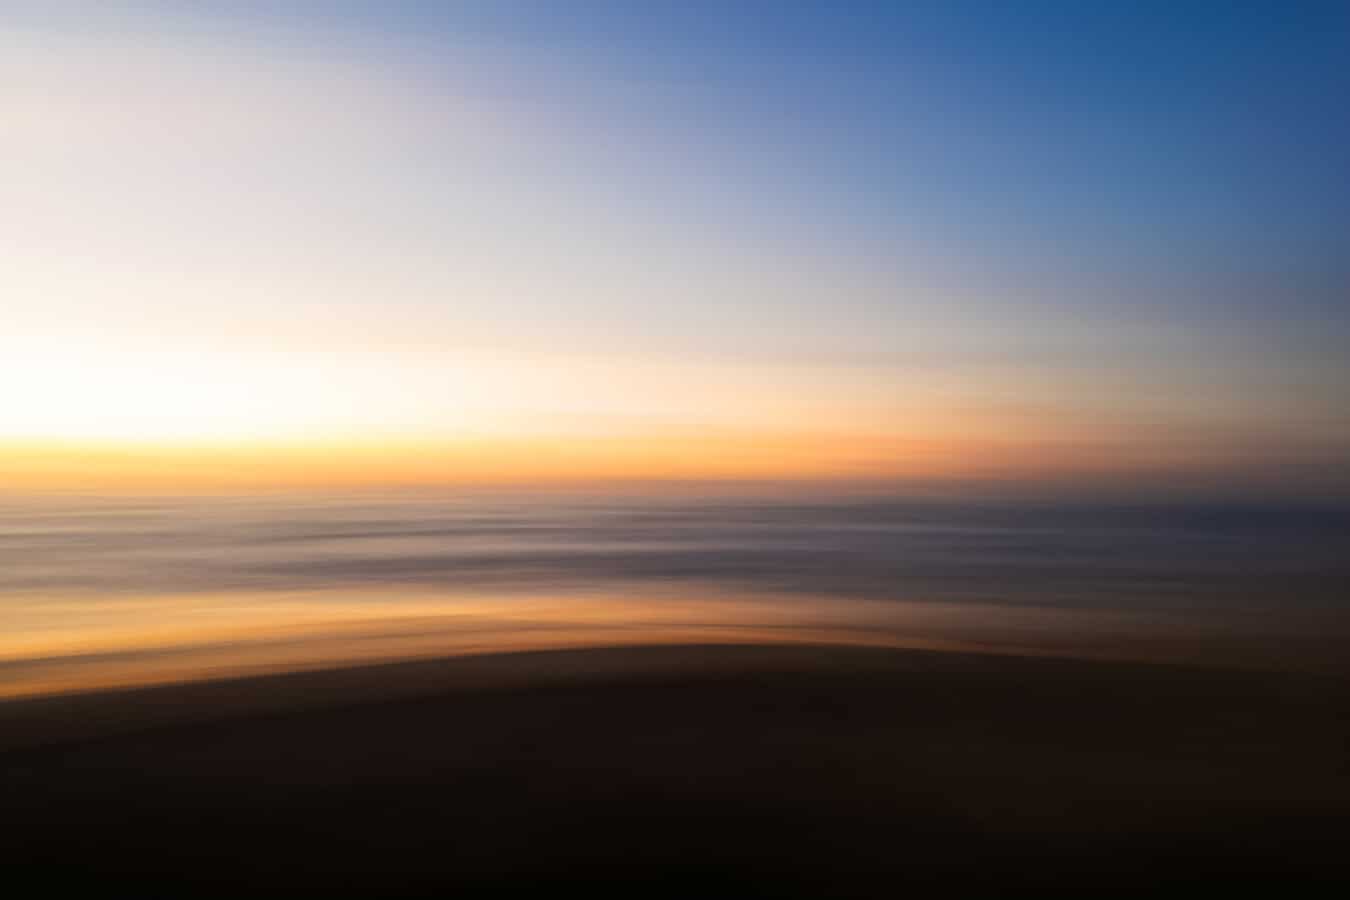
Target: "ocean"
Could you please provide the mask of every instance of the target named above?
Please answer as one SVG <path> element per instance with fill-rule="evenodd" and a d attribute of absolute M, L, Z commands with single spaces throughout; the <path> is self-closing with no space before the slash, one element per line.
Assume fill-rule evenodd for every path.
<path fill-rule="evenodd" d="M 1282 668 L 1340 668 L 1350 653 L 1350 510 L 1329 506 L 1240 503 L 1086 503 L 872 497 L 671 491 L 445 491 L 168 497 L 12 494 L 0 500 L 0 695 L 9 697 L 443 654 L 586 645 L 699 642 L 828 642 Z"/>

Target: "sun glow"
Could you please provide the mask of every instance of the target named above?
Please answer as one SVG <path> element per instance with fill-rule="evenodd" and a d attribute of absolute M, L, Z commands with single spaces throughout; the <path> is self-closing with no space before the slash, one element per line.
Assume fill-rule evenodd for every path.
<path fill-rule="evenodd" d="M 1045 435 L 1044 428 L 967 416 L 913 394 L 903 416 L 890 407 L 905 397 L 899 390 L 802 373 L 666 364 L 635 359 L 307 352 L 216 346 L 184 348 L 106 346 L 91 342 L 21 346 L 2 360 L 6 398 L 0 424 L 0 476 L 10 488 L 203 490 L 244 488 L 658 480 L 852 480 L 985 477 L 1081 466 L 1083 452 L 1071 435 Z"/>
<path fill-rule="evenodd" d="M 117 442 L 185 444 L 310 440 L 355 433 L 358 419 L 368 427 L 395 427 L 412 412 L 392 383 L 396 376 L 387 363 L 375 366 L 359 358 L 338 359 L 322 354 L 252 352 L 157 348 L 116 349 L 87 345 L 65 345 L 7 353 L 3 366 L 7 383 L 4 414 L 0 421 L 0 438 L 78 442 Z M 455 400 L 464 389 L 454 369 L 442 365 L 432 383 L 420 386 L 432 389 L 442 413 L 466 407 Z"/>

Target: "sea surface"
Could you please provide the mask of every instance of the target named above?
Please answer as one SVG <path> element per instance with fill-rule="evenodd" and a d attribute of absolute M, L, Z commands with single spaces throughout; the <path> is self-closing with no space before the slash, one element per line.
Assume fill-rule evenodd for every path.
<path fill-rule="evenodd" d="M 619 643 L 821 641 L 1283 668 L 1338 668 L 1350 657 L 1350 510 L 1328 506 L 1252 504 L 1107 504 L 913 499 L 866 496 L 791 498 L 671 491 L 654 492 L 446 492 L 168 497 L 61 495 L 0 497 L 0 697 L 453 653 Z"/>

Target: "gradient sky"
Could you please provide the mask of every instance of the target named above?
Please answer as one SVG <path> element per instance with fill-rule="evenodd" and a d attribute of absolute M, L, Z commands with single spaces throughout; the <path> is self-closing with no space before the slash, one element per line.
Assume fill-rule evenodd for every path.
<path fill-rule="evenodd" d="M 15 486 L 446 482 L 569 478 L 1010 479 L 1327 492 L 1350 488 L 1350 4 L 1328 3 L 772 2 L 69 2 L 0 2 L 0 476 Z"/>

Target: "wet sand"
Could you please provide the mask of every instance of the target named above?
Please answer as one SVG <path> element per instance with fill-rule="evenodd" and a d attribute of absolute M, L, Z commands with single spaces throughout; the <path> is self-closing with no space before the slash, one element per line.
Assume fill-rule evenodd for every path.
<path fill-rule="evenodd" d="M 0 788 L 4 809 L 0 860 L 10 884 L 31 880 L 45 889 L 168 891 L 177 896 L 259 894 L 392 896 L 514 892 L 568 886 L 627 895 L 888 896 L 913 888 L 923 897 L 1127 893 L 1164 887 L 1296 887 L 1350 879 L 1344 848 L 1350 833 L 1350 683 L 1342 677 L 855 647 L 726 645 L 581 649 L 477 656 L 0 703 Z"/>

